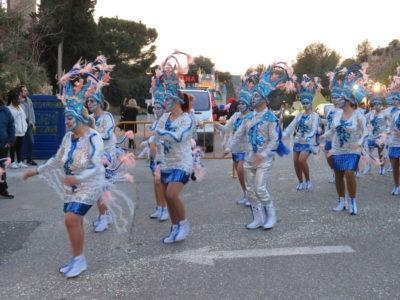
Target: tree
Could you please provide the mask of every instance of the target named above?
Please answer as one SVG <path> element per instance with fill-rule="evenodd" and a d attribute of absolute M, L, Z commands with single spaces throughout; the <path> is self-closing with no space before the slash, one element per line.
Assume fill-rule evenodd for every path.
<path fill-rule="evenodd" d="M 340 65 L 342 67 L 346 67 L 346 68 L 351 65 L 357 63 L 357 61 L 353 58 L 348 58 L 344 60 Z"/>
<path fill-rule="evenodd" d="M 94 59 L 97 55 L 97 28 L 93 16 L 96 0 L 71 0 L 67 1 L 61 0 L 42 0 L 39 6 L 39 10 L 36 16 L 38 21 L 34 29 L 37 32 L 45 28 L 49 35 L 41 44 L 43 50 L 43 54 L 40 59 L 46 66 L 48 74 L 54 87 L 56 87 L 57 83 L 55 76 L 57 72 L 57 48 L 59 43 L 63 41 L 63 68 L 67 70 L 70 68 L 82 57 L 88 60 Z"/>
<path fill-rule="evenodd" d="M 17 11 L 6 11 L 0 7 L 0 90 L 0 97 L 4 97 L 9 90 L 20 84 L 25 84 L 32 93 L 41 92 L 48 81 L 45 70 L 39 63 L 34 55 L 32 55 L 30 39 L 26 31 L 27 25 L 27 20 L 23 18 L 22 14 Z"/>
<path fill-rule="evenodd" d="M 115 18 L 106 18 L 100 17 L 98 25 L 98 50 L 109 59 L 110 63 L 115 64 L 115 68 L 111 75 L 112 79 L 109 87 L 104 89 L 104 96 L 113 104 L 118 105 L 125 96 L 130 96 L 135 98 L 143 105 L 146 98 L 150 97 L 149 91 L 150 79 L 147 73 L 150 69 L 151 64 L 155 61 L 156 57 L 155 52 L 156 48 L 154 44 L 157 37 L 157 33 L 155 29 L 146 27 L 143 23 Z"/>
<path fill-rule="evenodd" d="M 340 55 L 336 51 L 332 50 L 325 45 L 321 43 L 313 43 L 308 45 L 304 50 L 297 55 L 297 60 L 293 67 L 295 73 L 299 78 L 304 74 L 311 76 L 316 76 L 321 79 L 321 83 L 324 89 L 322 93 L 326 95 L 328 91 L 329 81 L 328 76 L 327 78 L 326 73 L 335 69 L 338 64 L 340 59 Z"/>
<path fill-rule="evenodd" d="M 220 84 L 222 83 L 226 85 L 227 91 L 227 96 L 228 98 L 232 97 L 236 97 L 235 90 L 234 86 L 231 79 L 232 79 L 232 74 L 231 76 L 230 72 L 226 72 L 216 71 L 215 74 L 216 79 L 218 80 Z"/>
<path fill-rule="evenodd" d="M 357 62 L 360 63 L 366 62 L 368 61 L 368 57 L 372 54 L 373 49 L 368 39 L 366 39 L 359 44 L 358 43 L 357 50 L 356 48 L 357 52 L 356 58 L 357 56 Z"/>
<path fill-rule="evenodd" d="M 193 74 L 191 75 L 197 74 L 197 73 L 200 69 L 203 73 L 207 74 L 211 74 L 213 72 L 214 68 L 214 63 L 210 60 L 212 59 L 202 56 L 198 56 L 193 59 L 193 63 L 189 65 L 189 74 Z"/>
<path fill-rule="evenodd" d="M 252 73 L 257 72 L 261 77 L 261 74 L 268 68 L 263 64 L 259 64 L 255 67 L 251 67 L 247 69 L 245 75 L 248 75 Z"/>

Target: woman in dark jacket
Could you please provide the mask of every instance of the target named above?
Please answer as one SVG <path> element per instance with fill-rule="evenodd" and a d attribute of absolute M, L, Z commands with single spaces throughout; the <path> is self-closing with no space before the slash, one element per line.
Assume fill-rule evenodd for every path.
<path fill-rule="evenodd" d="M 135 99 L 130 99 L 127 104 L 123 108 L 122 117 L 122 121 L 135 121 L 137 120 L 137 116 L 139 112 L 139 107 Z M 122 126 L 125 131 L 127 131 L 131 130 L 135 133 L 137 133 L 137 125 L 135 124 L 126 124 Z M 131 148 L 135 148 L 135 145 L 134 140 L 129 139 L 129 147 Z"/>

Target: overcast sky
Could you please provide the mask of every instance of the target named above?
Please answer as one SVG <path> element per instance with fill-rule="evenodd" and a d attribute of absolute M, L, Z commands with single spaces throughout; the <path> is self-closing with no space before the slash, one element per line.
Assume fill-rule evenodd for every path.
<path fill-rule="evenodd" d="M 378 1 L 366 0 L 280 0 L 276 1 L 258 0 L 232 1 L 222 0 L 204 0 L 200 1 L 182 0 L 98 0 L 95 13 L 96 17 L 103 16 L 140 21 L 158 31 L 158 37 L 156 41 L 157 51 L 157 64 L 175 49 L 190 53 L 194 56 L 200 55 L 211 57 L 218 70 L 229 71 L 234 74 L 243 74 L 248 67 L 261 63 L 268 64 L 273 61 L 294 61 L 299 51 L 312 42 L 321 42 L 340 53 L 342 59 L 355 56 L 357 44 L 368 37 L 373 47 L 385 46 L 392 40 L 400 37 L 400 0 L 382 0 Z"/>

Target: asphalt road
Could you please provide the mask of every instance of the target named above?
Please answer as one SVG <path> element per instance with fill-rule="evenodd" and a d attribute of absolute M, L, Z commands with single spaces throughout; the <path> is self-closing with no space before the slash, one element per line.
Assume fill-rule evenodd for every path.
<path fill-rule="evenodd" d="M 375 168 L 372 174 L 359 178 L 359 216 L 350 216 L 347 212 L 335 213 L 330 211 L 336 200 L 334 185 L 328 183 L 327 165 L 322 159 L 313 156 L 310 160 L 314 190 L 310 192 L 296 192 L 296 183 L 290 157 L 277 158 L 272 169 L 268 185 L 277 207 L 278 223 L 272 231 L 244 230 L 244 224 L 250 220 L 250 210 L 234 204 L 240 195 L 239 184 L 230 176 L 231 164 L 229 160 L 206 161 L 207 174 L 203 182 L 187 184 L 183 194 L 188 218 L 192 225 L 192 232 L 187 240 L 179 244 L 163 245 L 160 238 L 169 232 L 169 224 L 148 219 L 154 205 L 151 177 L 145 162 L 139 162 L 135 170 L 135 184 L 121 184 L 113 208 L 117 215 L 116 222 L 106 233 L 94 234 L 90 224 L 96 214 L 95 208 L 88 213 L 85 224 L 86 243 L 85 250 L 89 268 L 80 278 L 67 280 L 58 273 L 58 267 L 68 259 L 70 250 L 63 222 L 62 203 L 44 180 L 39 178 L 23 183 L 20 178 L 21 171 L 8 171 L 10 190 L 17 197 L 13 200 L 0 200 L 0 299 L 207 299 L 400 299 L 399 275 L 400 265 L 400 220 L 399 215 L 400 197 L 390 196 L 392 185 L 390 174 L 379 176 Z M 336 247 L 352 251 L 328 251 L 319 255 L 312 252 L 322 246 Z"/>

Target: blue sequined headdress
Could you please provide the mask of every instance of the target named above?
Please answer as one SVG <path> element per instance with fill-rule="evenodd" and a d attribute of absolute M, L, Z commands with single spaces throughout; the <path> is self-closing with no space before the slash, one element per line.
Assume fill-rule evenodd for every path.
<path fill-rule="evenodd" d="M 61 77 L 59 81 L 62 86 L 62 92 L 60 98 L 65 106 L 65 114 L 68 114 L 74 117 L 79 121 L 85 124 L 89 124 L 90 120 L 87 114 L 84 114 L 84 105 L 85 99 L 92 97 L 102 102 L 101 87 L 108 84 L 109 78 L 110 80 L 109 73 L 110 69 L 108 68 L 106 73 L 106 69 L 104 61 L 101 64 L 101 68 L 99 63 L 95 64 L 91 63 L 84 64 L 80 59 L 73 67 L 72 69 Z"/>
<path fill-rule="evenodd" d="M 366 96 L 367 92 L 364 86 L 366 80 L 365 67 L 359 64 L 353 64 L 347 68 L 346 74 L 344 80 L 343 86 L 343 90 L 342 94 L 345 100 L 349 101 L 354 104 L 361 102 Z"/>
<path fill-rule="evenodd" d="M 164 106 L 164 95 L 165 91 L 164 90 L 164 86 L 162 82 L 161 83 L 161 78 L 154 76 L 152 80 L 152 92 L 154 103 L 155 104 L 157 103 L 163 106 Z"/>
<path fill-rule="evenodd" d="M 253 83 L 256 83 L 258 80 L 258 73 L 253 73 L 247 76 L 246 76 L 242 79 L 242 83 L 240 92 L 238 102 L 242 102 L 249 106 L 251 105 L 251 102 L 253 94 L 256 88 L 256 86 L 254 86 L 249 90 L 247 86 L 249 80 L 253 81 Z"/>
<path fill-rule="evenodd" d="M 337 68 L 336 68 L 334 72 L 329 72 L 326 74 L 328 77 L 330 81 L 330 86 L 329 86 L 331 93 L 331 98 L 334 99 L 338 99 L 342 98 L 343 88 L 343 78 L 345 74 L 346 70 L 346 68 L 341 67 Z"/>
<path fill-rule="evenodd" d="M 278 84 L 283 83 L 290 81 L 292 73 L 291 69 L 284 63 L 280 62 L 270 65 L 268 68 L 262 75 L 259 82 L 255 88 L 255 92 L 262 97 L 265 101 L 269 101 L 268 96 L 276 89 Z"/>
<path fill-rule="evenodd" d="M 184 104 L 184 100 L 180 97 L 178 92 L 180 88 L 184 88 L 185 86 L 184 81 L 179 77 L 182 75 L 187 74 L 191 60 L 191 56 L 183 52 L 177 50 L 167 57 L 161 66 L 156 72 L 156 78 L 160 81 L 158 84 L 162 83 L 164 87 L 164 101 L 167 99 L 172 99 L 178 101 L 182 104 Z M 182 56 L 184 60 L 182 63 Z"/>
<path fill-rule="evenodd" d="M 321 87 L 318 77 L 310 77 L 306 74 L 304 74 L 300 83 L 296 85 L 299 99 L 302 104 L 312 104 L 314 98 L 316 93 Z"/>

